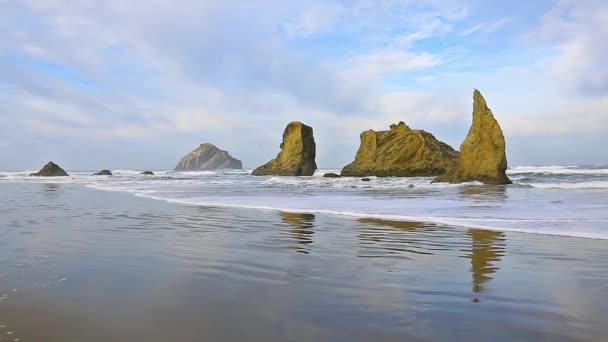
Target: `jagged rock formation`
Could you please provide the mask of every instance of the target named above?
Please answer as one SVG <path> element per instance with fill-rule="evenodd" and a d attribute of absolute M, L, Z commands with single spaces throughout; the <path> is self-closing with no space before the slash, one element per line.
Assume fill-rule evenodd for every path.
<path fill-rule="evenodd" d="M 313 135 L 313 129 L 305 124 L 295 121 L 288 124 L 283 134 L 283 141 L 280 146 L 281 150 L 275 159 L 271 160 L 266 164 L 255 169 L 251 174 L 256 176 L 265 175 L 294 176 L 309 176 L 313 175 L 317 167 L 315 161 L 316 147 Z"/>
<path fill-rule="evenodd" d="M 98 172 L 93 174 L 93 176 L 112 176 L 112 175 L 111 171 L 107 170 L 102 170 Z"/>
<path fill-rule="evenodd" d="M 458 157 L 458 152 L 446 144 L 438 140 L 431 134 L 422 130 L 411 130 L 403 121 L 396 125 L 391 125 L 389 131 L 366 131 L 360 134 L 361 143 L 356 155 L 355 161 L 343 168 L 341 175 L 354 177 L 371 176 L 385 177 L 390 176 L 398 177 L 433 176 L 444 174 L 447 170 L 455 165 Z"/>
<path fill-rule="evenodd" d="M 473 181 L 478 181 L 488 184 L 511 184 L 511 180 L 506 176 L 507 162 L 505 150 L 506 146 L 505 139 L 498 123 L 495 119 L 485 100 L 479 91 L 475 89 L 474 93 L 473 114 L 473 121 L 468 134 L 461 146 L 460 156 L 457 165 L 445 174 L 436 178 L 433 182 L 442 182 L 457 183 Z"/>
<path fill-rule="evenodd" d="M 227 151 L 221 150 L 214 145 L 209 143 L 202 144 L 194 150 L 183 157 L 175 168 L 175 171 L 193 171 L 206 170 L 229 169 L 242 169 L 242 163 L 241 161 L 230 156 Z"/>
<path fill-rule="evenodd" d="M 30 174 L 30 176 L 56 177 L 57 176 L 69 176 L 67 172 L 64 170 L 58 165 L 51 161 L 50 160 L 39 172 Z"/>
<path fill-rule="evenodd" d="M 145 171 L 139 174 L 142 175 L 152 175 L 153 177 L 154 173 L 151 171 Z"/>

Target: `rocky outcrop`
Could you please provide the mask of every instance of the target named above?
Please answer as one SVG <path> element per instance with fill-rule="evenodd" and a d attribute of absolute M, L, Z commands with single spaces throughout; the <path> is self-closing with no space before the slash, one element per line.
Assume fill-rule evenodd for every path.
<path fill-rule="evenodd" d="M 151 171 L 145 171 L 139 174 L 142 175 L 149 175 L 153 176 L 155 174 Z"/>
<path fill-rule="evenodd" d="M 220 149 L 214 145 L 209 143 L 202 144 L 194 150 L 183 157 L 175 168 L 175 171 L 193 171 L 206 170 L 229 169 L 242 169 L 242 163 L 241 161 L 230 156 L 228 152 Z"/>
<path fill-rule="evenodd" d="M 39 172 L 30 174 L 30 176 L 54 177 L 61 176 L 69 176 L 67 172 L 64 170 L 58 165 L 51 161 L 50 160 Z"/>
<path fill-rule="evenodd" d="M 288 124 L 283 134 L 283 141 L 280 146 L 281 150 L 275 159 L 271 160 L 266 164 L 255 169 L 251 174 L 256 176 L 265 175 L 294 176 L 309 176 L 313 175 L 317 167 L 315 161 L 316 147 L 313 135 L 313 128 L 300 122 L 295 121 Z"/>
<path fill-rule="evenodd" d="M 338 174 L 334 173 L 325 173 L 323 176 L 323 177 L 328 178 L 339 178 L 342 177 Z"/>
<path fill-rule="evenodd" d="M 98 172 L 93 174 L 93 176 L 112 176 L 112 175 L 111 171 L 107 170 L 102 170 Z"/>
<path fill-rule="evenodd" d="M 372 130 L 366 131 L 360 134 L 361 143 L 356 155 L 355 161 L 343 168 L 341 175 L 354 177 L 371 176 L 388 177 L 386 176 L 402 177 L 425 176 L 435 176 L 443 174 L 449 169 L 455 165 L 458 157 L 458 152 L 448 145 L 438 140 L 431 134 L 425 131 L 410 129 L 403 121 L 398 124 L 390 126 L 390 130 L 377 132 Z"/>
<path fill-rule="evenodd" d="M 442 182 L 457 183 L 474 181 L 478 181 L 487 184 L 511 184 L 511 180 L 506 176 L 507 162 L 505 150 L 506 146 L 505 139 L 502 131 L 492 112 L 487 106 L 486 101 L 478 90 L 474 90 L 473 117 L 473 122 L 468 134 L 461 146 L 460 156 L 457 165 L 445 174 L 436 178 L 433 182 Z"/>

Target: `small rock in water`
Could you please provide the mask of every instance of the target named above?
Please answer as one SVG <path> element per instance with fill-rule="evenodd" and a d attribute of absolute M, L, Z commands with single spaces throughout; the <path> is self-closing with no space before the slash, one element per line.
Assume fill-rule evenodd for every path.
<path fill-rule="evenodd" d="M 414 184 L 410 184 L 409 183 L 408 188 L 413 188 L 416 186 Z"/>
<path fill-rule="evenodd" d="M 328 178 L 340 178 L 341 176 L 335 173 L 325 173 L 323 176 L 323 177 Z"/>
<path fill-rule="evenodd" d="M 361 181 L 368 182 L 372 180 L 369 178 L 362 178 Z"/>
<path fill-rule="evenodd" d="M 108 176 L 112 176 L 112 175 L 111 171 L 107 170 L 102 170 L 98 172 L 93 174 L 93 176 L 101 176 L 105 175 Z"/>
<path fill-rule="evenodd" d="M 143 175 L 154 175 L 154 173 L 150 171 L 145 171 L 139 174 Z"/>

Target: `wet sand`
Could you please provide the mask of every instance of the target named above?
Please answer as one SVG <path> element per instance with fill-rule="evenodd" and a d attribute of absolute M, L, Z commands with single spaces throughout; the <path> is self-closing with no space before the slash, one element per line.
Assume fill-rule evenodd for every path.
<path fill-rule="evenodd" d="M 529 340 L 565 341 L 604 340 L 608 333 L 608 241 L 472 229 L 436 224 L 348 218 L 339 216 L 179 205 L 118 193 L 93 190 L 77 184 L 0 184 L 0 341 L 209 341 L 213 340 L 282 341 L 373 341 L 436 340 L 498 341 Z"/>

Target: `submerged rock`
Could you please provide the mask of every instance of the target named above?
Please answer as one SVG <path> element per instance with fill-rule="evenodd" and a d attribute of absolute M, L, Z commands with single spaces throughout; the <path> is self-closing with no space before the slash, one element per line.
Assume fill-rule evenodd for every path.
<path fill-rule="evenodd" d="M 150 171 L 145 171 L 141 173 L 139 174 L 141 175 L 154 175 L 154 173 Z"/>
<path fill-rule="evenodd" d="M 295 121 L 288 124 L 283 134 L 283 141 L 280 146 L 281 150 L 278 154 L 276 158 L 261 166 L 255 169 L 251 174 L 256 176 L 267 175 L 292 176 L 309 176 L 313 175 L 317 167 L 315 161 L 316 147 L 313 135 L 313 128 L 300 122 Z"/>
<path fill-rule="evenodd" d="M 56 177 L 59 176 L 69 176 L 67 172 L 64 170 L 58 165 L 51 161 L 50 160 L 39 172 L 30 174 L 30 176 Z"/>
<path fill-rule="evenodd" d="M 369 178 L 362 178 L 361 181 L 368 182 L 372 180 Z"/>
<path fill-rule="evenodd" d="M 93 176 L 112 176 L 112 175 L 111 171 L 107 170 L 102 170 L 98 172 L 93 174 Z"/>
<path fill-rule="evenodd" d="M 507 162 L 505 150 L 506 146 L 505 139 L 502 131 L 491 110 L 488 108 L 485 100 L 479 91 L 475 89 L 474 93 L 473 114 L 473 121 L 468 134 L 461 146 L 461 150 L 457 165 L 445 174 L 434 179 L 433 182 L 442 182 L 457 183 L 474 181 L 478 181 L 487 184 L 511 184 L 511 180 L 506 176 Z"/>
<path fill-rule="evenodd" d="M 226 151 L 219 149 L 215 145 L 208 143 L 200 145 L 194 150 L 183 157 L 175 168 L 175 171 L 189 171 L 206 170 L 229 169 L 242 169 L 242 162 L 239 160 L 234 158 Z"/>
<path fill-rule="evenodd" d="M 334 173 L 325 173 L 323 176 L 323 177 L 328 178 L 339 178 L 342 177 L 338 174 Z"/>
<path fill-rule="evenodd" d="M 356 177 L 367 176 L 376 176 L 383 177 L 392 176 L 397 177 L 434 176 L 443 174 L 457 163 L 458 152 L 448 145 L 438 140 L 431 134 L 422 130 L 411 130 L 403 121 L 396 125 L 391 125 L 389 131 L 380 131 L 368 130 L 360 134 L 361 143 L 356 155 L 354 162 L 344 167 L 341 173 L 342 176 L 352 176 Z"/>

